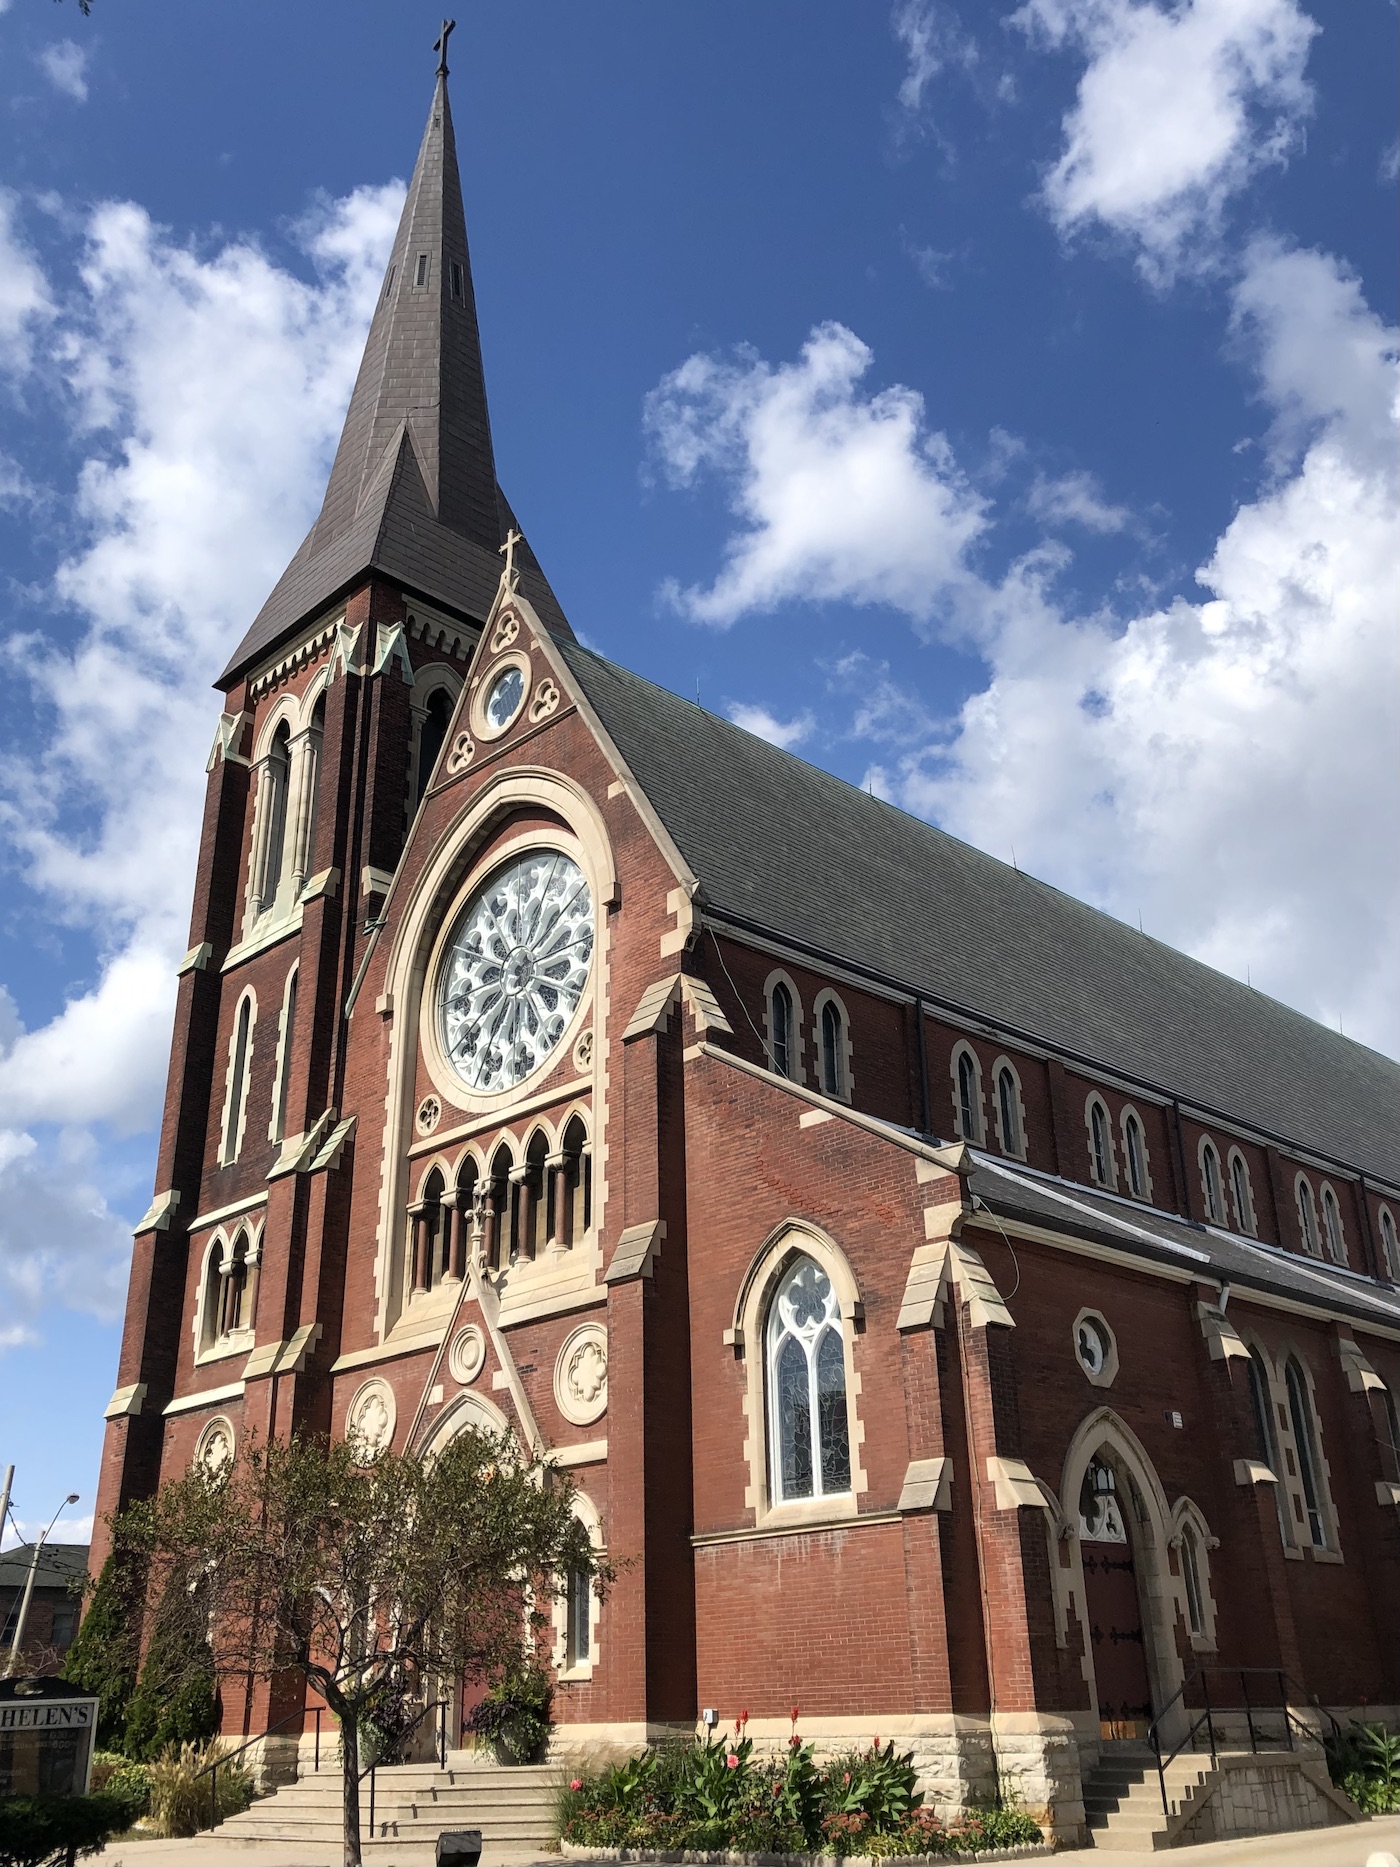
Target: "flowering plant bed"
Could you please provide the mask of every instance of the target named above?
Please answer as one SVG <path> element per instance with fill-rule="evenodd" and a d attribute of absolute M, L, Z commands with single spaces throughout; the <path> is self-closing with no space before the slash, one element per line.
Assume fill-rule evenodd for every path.
<path fill-rule="evenodd" d="M 575 1857 L 719 1862 L 827 1857 L 888 1861 L 940 1858 L 1020 1858 L 1022 1850 L 1046 1847 L 1040 1827 L 1020 1810 L 982 1808 L 946 1825 L 924 1807 L 910 1753 L 900 1754 L 875 1738 L 869 1747 L 816 1763 L 812 1746 L 799 1738 L 796 1709 L 785 1756 L 756 1758 L 745 1730 L 749 1715 L 741 1714 L 731 1735 L 652 1749 L 616 1765 L 572 1779 L 560 1798 L 561 1838 L 566 1853 Z"/>

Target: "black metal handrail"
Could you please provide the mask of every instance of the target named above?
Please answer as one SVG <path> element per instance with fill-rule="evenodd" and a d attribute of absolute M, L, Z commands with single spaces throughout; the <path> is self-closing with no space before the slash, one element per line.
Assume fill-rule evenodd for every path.
<path fill-rule="evenodd" d="M 298 1718 L 304 1718 L 310 1707 L 303 1706 L 294 1708 L 275 1724 L 245 1741 L 237 1750 L 219 1757 L 196 1773 L 194 1781 L 207 1774 L 211 1780 L 211 1829 L 218 1825 L 217 1774 L 219 1770 L 232 1764 L 247 1751 Z M 319 1765 L 322 1711 L 329 1708 L 324 1703 L 314 1708 L 315 1726 L 314 1770 L 319 1773 Z"/>
<path fill-rule="evenodd" d="M 440 1768 L 446 1769 L 446 1713 L 451 1700 L 446 1695 L 435 1701 L 426 1702 L 400 1736 L 400 1741 L 414 1731 L 430 1710 L 438 1713 L 437 1753 Z M 369 1836 L 374 1839 L 378 1759 L 376 1758 L 357 1776 L 357 1788 L 367 1774 L 370 1779 Z"/>
<path fill-rule="evenodd" d="M 1164 1816 L 1171 1817 L 1166 1787 L 1166 1769 L 1189 1745 L 1194 1753 L 1201 1726 L 1206 1728 L 1213 1767 L 1219 1761 L 1215 1717 L 1226 1712 L 1244 1711 L 1251 1755 L 1257 1754 L 1260 1747 L 1255 1715 L 1282 1714 L 1285 1748 L 1294 1750 L 1294 1730 L 1311 1737 L 1311 1728 L 1293 1712 L 1288 1695 L 1291 1687 L 1301 1701 L 1329 1722 L 1335 1735 L 1342 1731 L 1338 1720 L 1281 1668 L 1204 1665 L 1193 1668 L 1151 1723 L 1147 1736 L 1155 1754 Z M 1194 1683 L 1200 1686 L 1204 1709 L 1189 1723 L 1186 1733 L 1165 1757 L 1162 1748 L 1162 1724 L 1180 1701 L 1183 1712 L 1190 1710 L 1185 1703 L 1186 1692 Z M 1240 1681 L 1241 1705 L 1211 1704 L 1209 1676 L 1216 1673 Z M 1268 1678 L 1276 1683 L 1279 1701 L 1276 1705 L 1251 1701 L 1248 1678 Z"/>

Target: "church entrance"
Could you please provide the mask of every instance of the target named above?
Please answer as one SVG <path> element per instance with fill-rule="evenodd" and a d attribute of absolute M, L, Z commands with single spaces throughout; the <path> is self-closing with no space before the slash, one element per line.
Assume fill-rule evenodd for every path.
<path fill-rule="evenodd" d="M 1134 1551 L 1114 1469 L 1102 1456 L 1093 1458 L 1086 1472 L 1080 1496 L 1080 1543 L 1101 1735 L 1104 1740 L 1145 1739 L 1153 1714 L 1147 1652 Z"/>

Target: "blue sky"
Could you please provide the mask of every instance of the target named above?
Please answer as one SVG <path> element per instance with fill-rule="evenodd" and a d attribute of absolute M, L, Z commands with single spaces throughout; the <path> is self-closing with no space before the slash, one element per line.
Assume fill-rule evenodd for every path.
<path fill-rule="evenodd" d="M 843 0 L 676 5 L 479 0 L 453 38 L 453 94 L 500 474 L 577 630 L 602 651 L 742 721 L 1383 1050 L 1400 1051 L 1396 945 L 1395 9 L 1379 0 L 1325 9 L 1290 0 L 1028 0 L 1019 10 Z M 171 9 L 146 0 L 0 2 L 0 1431 L 22 1522 L 42 1521 L 70 1487 L 92 1506 L 102 1409 L 113 1385 L 130 1225 L 146 1206 L 218 670 L 313 516 L 431 90 L 435 18 L 362 0 Z"/>

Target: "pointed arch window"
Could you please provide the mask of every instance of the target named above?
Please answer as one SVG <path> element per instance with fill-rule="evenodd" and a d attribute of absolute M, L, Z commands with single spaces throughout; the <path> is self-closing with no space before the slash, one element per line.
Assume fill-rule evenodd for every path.
<path fill-rule="evenodd" d="M 833 997 L 827 997 L 821 1007 L 821 1054 L 823 1091 L 828 1097 L 841 1098 L 845 1093 L 845 1026 L 840 1007 Z"/>
<path fill-rule="evenodd" d="M 1285 1370 L 1285 1384 L 1289 1414 L 1297 1456 L 1300 1481 L 1303 1493 L 1309 1535 L 1314 1547 L 1327 1547 L 1320 1478 L 1320 1464 L 1315 1423 L 1305 1377 L 1295 1358 L 1290 1358 Z"/>
<path fill-rule="evenodd" d="M 1130 1111 L 1124 1117 L 1123 1129 L 1124 1143 L 1129 1189 L 1133 1197 L 1141 1199 L 1146 1196 L 1146 1162 L 1145 1143 L 1141 1124 L 1136 1114 Z"/>
<path fill-rule="evenodd" d="M 1227 1216 L 1225 1210 L 1220 1156 L 1213 1142 L 1207 1138 L 1201 1144 L 1200 1157 L 1202 1181 L 1206 1204 L 1206 1214 L 1209 1221 L 1217 1225 L 1227 1225 Z"/>
<path fill-rule="evenodd" d="M 297 1002 L 298 968 L 294 965 L 287 977 L 280 1022 L 273 1100 L 272 1119 L 269 1128 L 269 1139 L 280 1143 L 285 1136 Z"/>
<path fill-rule="evenodd" d="M 419 731 L 413 807 L 417 808 L 426 792 L 449 729 L 454 698 L 445 687 L 436 687 L 428 697 Z"/>
<path fill-rule="evenodd" d="M 1249 1236 L 1256 1236 L 1256 1224 L 1248 1165 L 1239 1149 L 1232 1149 L 1230 1157 L 1230 1178 L 1235 1210 L 1236 1223 L 1240 1231 Z"/>
<path fill-rule="evenodd" d="M 231 1039 L 220 1147 L 220 1165 L 230 1165 L 239 1157 L 244 1132 L 251 1060 L 255 999 L 249 990 L 240 998 Z"/>
<path fill-rule="evenodd" d="M 1387 1275 L 1394 1281 L 1400 1281 L 1400 1241 L 1397 1237 L 1396 1223 L 1388 1207 L 1381 1206 L 1379 1220 L 1384 1265 Z"/>
<path fill-rule="evenodd" d="M 844 1332 L 838 1301 L 826 1272 L 810 1257 L 798 1256 L 784 1274 L 770 1305 L 766 1333 L 766 1359 L 771 1494 L 775 1503 L 843 1495 L 851 1492 L 851 1462 Z"/>
<path fill-rule="evenodd" d="M 1189 1522 L 1182 1525 L 1180 1550 L 1182 1575 L 1186 1597 L 1189 1627 L 1193 1636 L 1205 1634 L 1204 1593 L 1202 1588 L 1200 1554 L 1196 1531 Z"/>
<path fill-rule="evenodd" d="M 1334 1262 L 1343 1265 L 1347 1264 L 1347 1258 L 1341 1214 L 1337 1198 L 1331 1185 L 1324 1181 L 1321 1195 L 1322 1217 L 1322 1229 L 1326 1242 L 1328 1253 Z"/>
<path fill-rule="evenodd" d="M 566 1126 L 562 1143 L 563 1167 L 560 1177 L 558 1235 L 564 1247 L 569 1248 L 582 1244 L 592 1226 L 592 1195 L 591 1152 L 586 1128 L 581 1118 L 575 1114 Z"/>
<path fill-rule="evenodd" d="M 1295 1190 L 1302 1238 L 1305 1250 L 1314 1257 L 1321 1256 L 1315 1196 L 1310 1181 L 1301 1173 L 1297 1179 Z"/>
<path fill-rule="evenodd" d="M 281 886 L 285 862 L 291 761 L 289 723 L 284 719 L 277 727 L 267 754 L 262 763 L 259 788 L 259 808 L 258 843 L 254 881 L 254 914 L 263 914 L 274 906 Z"/>
<path fill-rule="evenodd" d="M 793 998 L 790 989 L 781 979 L 771 986 L 769 1006 L 770 1016 L 770 1049 L 773 1068 L 782 1075 L 791 1079 L 795 1074 Z"/>
<path fill-rule="evenodd" d="M 240 1228 L 231 1245 L 218 1236 L 210 1248 L 202 1298 L 198 1344 L 202 1352 L 213 1354 L 246 1346 L 253 1324 L 256 1254 L 246 1229 Z"/>
<path fill-rule="evenodd" d="M 963 1139 L 979 1144 L 982 1137 L 981 1108 L 981 1079 L 979 1062 L 969 1045 L 961 1044 L 955 1054 L 954 1073 L 958 1132 Z"/>
<path fill-rule="evenodd" d="M 1110 1187 L 1115 1183 L 1111 1130 L 1106 1105 L 1097 1097 L 1091 1097 L 1089 1106 L 1090 1165 L 1092 1178 L 1099 1186 Z"/>
<path fill-rule="evenodd" d="M 1020 1095 L 1017 1080 L 1009 1064 L 1002 1064 L 998 1069 L 996 1077 L 997 1109 L 999 1120 L 1000 1140 L 1003 1153 L 1016 1158 L 1024 1158 L 1024 1140 L 1022 1134 L 1020 1114 Z"/>
<path fill-rule="evenodd" d="M 441 1283 L 447 1269 L 448 1227 L 446 1222 L 447 1210 L 444 1204 L 445 1181 L 441 1171 L 435 1167 L 424 1182 L 421 1198 L 411 1210 L 413 1248 L 412 1253 L 412 1290 L 415 1295 L 426 1293 Z"/>
<path fill-rule="evenodd" d="M 1272 1487 L 1282 1540 L 1286 1544 L 1291 1543 L 1283 1495 L 1283 1468 L 1278 1455 L 1269 1372 L 1259 1349 L 1250 1347 L 1248 1364 L 1250 1393 L 1260 1460 L 1274 1476 L 1276 1481 Z"/>

